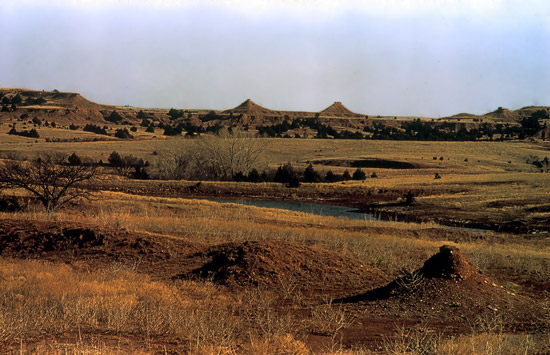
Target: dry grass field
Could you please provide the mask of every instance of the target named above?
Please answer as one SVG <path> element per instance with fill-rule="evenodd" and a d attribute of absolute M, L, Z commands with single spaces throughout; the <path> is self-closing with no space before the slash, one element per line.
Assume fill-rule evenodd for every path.
<path fill-rule="evenodd" d="M 346 162 L 368 158 L 413 164 L 413 169 L 366 167 L 367 180 L 332 183 L 303 183 L 296 189 L 273 183 L 260 183 L 134 180 L 119 176 L 106 167 L 102 178 L 86 186 L 93 191 L 92 198 L 48 214 L 33 202 L 20 212 L 0 212 L 0 349 L 7 354 L 485 354 L 545 354 L 550 353 L 550 176 L 527 162 L 533 155 L 542 159 L 549 154 L 550 144 L 538 141 L 482 142 L 434 142 L 292 139 L 256 139 L 262 151 L 259 167 L 275 168 L 288 162 L 301 171 L 311 162 L 318 172 L 353 170 Z M 39 128 L 40 139 L 7 135 L 8 123 L 0 125 L 0 152 L 2 158 L 58 152 L 106 161 L 111 151 L 137 156 L 154 164 L 168 156 L 194 148 L 197 139 L 155 137 L 140 127 L 134 140 L 88 141 L 100 135 L 61 128 Z M 300 201 L 345 205 L 371 211 L 383 220 L 356 220 L 206 200 L 225 198 Z M 434 275 L 419 272 L 431 257 L 442 259 L 446 244 L 454 253 Z M 1 194 L 23 196 L 23 190 L 5 189 Z M 416 196 L 413 204 L 402 203 L 408 191 Z M 458 229 L 451 225 L 477 227 L 488 231 Z"/>

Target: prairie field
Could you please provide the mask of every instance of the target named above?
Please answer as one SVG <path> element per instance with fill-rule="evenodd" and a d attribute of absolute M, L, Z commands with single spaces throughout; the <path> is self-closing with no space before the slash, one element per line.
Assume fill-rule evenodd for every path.
<path fill-rule="evenodd" d="M 353 172 L 358 161 L 367 179 L 302 184 L 293 188 L 273 182 L 129 179 L 103 164 L 99 177 L 81 186 L 92 194 L 49 213 L 33 199 L 16 211 L 0 211 L 0 349 L 7 354 L 513 354 L 548 354 L 550 348 L 550 176 L 531 162 L 549 155 L 550 144 L 542 141 L 467 142 L 434 142 L 258 138 L 240 137 L 261 148 L 257 169 L 275 169 L 289 162 L 298 172 L 310 165 L 321 174 Z M 158 137 L 139 128 L 135 139 L 91 141 L 100 135 L 61 128 L 42 128 L 38 139 L 7 135 L 8 124 L 0 126 L 0 158 L 4 161 L 35 157 L 48 151 L 106 162 L 113 151 L 147 160 L 152 169 L 176 154 L 194 150 L 201 138 Z M 377 220 L 336 217 L 217 201 L 221 199 L 244 200 L 276 200 L 339 205 L 371 213 Z M 1 190 L 2 196 L 16 198 L 30 196 L 23 189 L 9 188 Z"/>

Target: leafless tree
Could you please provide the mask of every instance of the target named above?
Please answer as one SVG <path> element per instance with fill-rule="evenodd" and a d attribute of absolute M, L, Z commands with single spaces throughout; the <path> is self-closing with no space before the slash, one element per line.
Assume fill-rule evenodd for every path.
<path fill-rule="evenodd" d="M 90 180 L 97 176 L 98 173 L 96 164 L 69 165 L 67 156 L 56 154 L 44 154 L 35 159 L 28 161 L 22 161 L 8 160 L 0 164 L 0 187 L 9 188 L 20 188 L 29 192 L 37 198 L 43 205 L 47 212 L 52 212 L 67 204 L 67 203 L 76 199 L 89 197 L 89 191 L 81 187 L 80 183 Z"/>
<path fill-rule="evenodd" d="M 205 136 L 200 138 L 197 143 L 191 154 L 194 169 L 196 174 L 200 177 L 214 179 L 228 180 L 233 178 L 239 172 L 246 174 L 257 164 L 263 150 L 257 139 L 248 137 L 234 133 L 224 131 L 215 136 Z"/>

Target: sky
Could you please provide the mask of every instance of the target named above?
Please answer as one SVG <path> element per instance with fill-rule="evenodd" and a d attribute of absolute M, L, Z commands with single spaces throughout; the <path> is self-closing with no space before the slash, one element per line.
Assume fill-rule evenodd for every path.
<path fill-rule="evenodd" d="M 320 111 L 338 100 L 354 112 L 372 115 L 399 115 L 440 117 L 463 112 L 483 114 L 501 107 L 515 109 L 531 105 L 550 105 L 550 1 L 540 0 L 221 0 L 0 0 L 0 87 L 10 87 L 77 92 L 97 103 L 143 107 L 229 109 L 248 99 L 273 110 Z"/>

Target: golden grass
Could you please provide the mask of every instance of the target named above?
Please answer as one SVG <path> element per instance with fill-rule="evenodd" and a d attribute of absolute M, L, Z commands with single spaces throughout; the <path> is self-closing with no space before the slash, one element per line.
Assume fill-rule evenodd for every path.
<path fill-rule="evenodd" d="M 159 283 L 120 263 L 94 273 L 80 271 L 77 267 L 36 261 L 0 259 L 0 340 L 11 344 L 13 353 L 27 352 L 47 354 L 162 353 L 163 338 L 178 339 L 181 346 L 166 351 L 209 354 L 310 353 L 303 339 L 304 327 L 336 337 L 340 326 L 350 320 L 338 308 L 327 305 L 317 306 L 303 323 L 290 314 L 277 310 L 275 296 L 267 290 L 250 291 L 239 295 L 225 294 L 212 284 L 187 281 Z M 541 238 L 527 238 L 497 233 L 486 233 L 482 239 L 476 239 L 478 233 L 451 231 L 433 223 L 416 224 L 351 220 L 344 218 L 322 217 L 303 213 L 192 199 L 140 196 L 115 192 L 101 192 L 80 208 L 46 215 L 39 209 L 14 214 L 0 213 L 0 218 L 64 221 L 116 227 L 141 232 L 214 244 L 230 241 L 259 240 L 287 240 L 319 245 L 356 258 L 366 265 L 379 268 L 391 277 L 417 268 L 443 244 L 456 244 L 475 265 L 514 291 L 520 287 L 515 281 L 546 282 L 550 279 L 550 240 Z M 548 175 L 535 172 L 524 160 L 530 155 L 547 156 L 544 145 L 525 142 L 399 142 L 261 139 L 265 149 L 264 164 L 274 166 L 289 161 L 304 166 L 308 159 L 374 157 L 418 163 L 427 168 L 415 170 L 363 169 L 377 172 L 380 178 L 342 184 L 303 185 L 300 189 L 314 193 L 345 189 L 356 192 L 365 189 L 418 189 L 434 193 L 418 197 L 418 203 L 452 209 L 458 217 L 469 214 L 521 217 L 527 208 L 540 205 L 550 191 Z M 39 153 L 45 149 L 88 156 L 105 161 L 112 150 L 153 160 L 152 151 L 163 153 L 188 147 L 195 142 L 181 137 L 144 141 L 121 141 L 94 143 L 48 143 L 4 135 L 5 124 L 0 127 L 1 152 Z M 440 354 L 515 353 L 534 353 L 549 338 L 499 333 L 477 332 L 452 339 L 436 336 Z M 342 349 L 334 337 L 334 346 L 323 353 L 360 354 L 368 351 Z M 290 195 L 296 192 L 274 184 L 261 184 L 263 188 Z M 127 339 L 123 346 L 104 340 L 103 334 Z M 53 343 L 39 339 L 58 339 L 64 334 L 72 334 L 70 340 Z M 414 353 L 415 349 L 404 350 L 394 343 L 393 353 Z M 150 182 L 121 181 L 115 183 L 139 186 Z M 537 212 L 534 217 L 549 218 L 550 212 Z M 73 131 L 51 130 L 51 134 L 65 135 Z M 257 187 L 253 184 L 238 185 L 251 191 Z M 444 178 L 434 181 L 433 172 L 440 172 Z M 222 188 L 231 190 L 237 183 L 226 183 Z M 211 188 L 218 183 L 203 182 Z M 290 297 L 290 301 L 300 304 L 300 300 Z"/>
<path fill-rule="evenodd" d="M 483 271 L 505 266 L 519 274 L 538 275 L 544 277 L 550 269 L 550 252 L 547 239 L 535 239 L 527 241 L 523 238 L 487 233 L 485 239 L 470 241 L 468 235 L 477 236 L 475 232 L 450 231 L 432 223 L 414 224 L 410 223 L 352 220 L 346 218 L 326 217 L 304 213 L 236 204 L 191 199 L 138 196 L 115 192 L 104 192 L 78 213 L 64 213 L 46 214 L 42 212 L 20 213 L 17 217 L 33 220 L 51 220 L 88 223 L 123 228 L 138 232 L 144 232 L 190 239 L 210 244 L 233 241 L 256 240 L 289 240 L 322 245 L 330 249 L 353 256 L 368 265 L 380 268 L 392 276 L 404 269 L 411 270 L 417 267 L 442 244 L 454 244 L 463 250 Z M 448 235 L 447 240 L 437 235 Z M 5 218 L 11 214 L 0 214 Z"/>
<path fill-rule="evenodd" d="M 293 314 L 277 311 L 277 296 L 268 290 L 251 290 L 238 295 L 227 294 L 212 284 L 187 281 L 164 283 L 153 281 L 146 275 L 138 274 L 129 266 L 115 263 L 106 269 L 92 274 L 71 266 L 34 261 L 0 259 L 0 339 L 17 344 L 17 339 L 22 339 L 23 345 L 37 353 L 131 353 L 138 350 L 144 353 L 158 353 L 165 337 L 180 339 L 181 347 L 171 350 L 206 354 L 235 353 L 287 353 L 310 354 L 302 338 L 304 333 L 312 329 L 333 337 L 333 346 L 323 353 L 341 354 L 368 353 L 360 350 L 353 351 L 340 348 L 337 336 L 342 327 L 350 326 L 352 319 L 335 305 L 327 304 L 314 307 L 305 322 L 297 320 Z M 482 270 L 505 269 L 533 278 L 550 279 L 550 251 L 544 241 L 529 241 L 490 233 L 486 239 L 472 242 L 467 239 L 445 240 L 430 237 L 442 229 L 434 223 L 417 224 L 352 220 L 236 204 L 224 204 L 203 200 L 138 196 L 115 192 L 103 192 L 78 212 L 69 210 L 48 214 L 39 211 L 14 214 L 1 213 L 1 218 L 79 222 L 123 228 L 130 230 L 193 240 L 211 244 L 235 240 L 288 240 L 321 245 L 333 250 L 355 257 L 367 265 L 378 267 L 392 276 L 416 268 L 444 242 L 458 245 Z M 490 335 L 477 334 L 453 339 L 441 338 L 438 346 L 449 354 L 458 349 L 464 354 L 473 354 L 504 341 L 507 345 L 501 349 L 524 349 L 531 339 L 527 336 Z M 87 337 L 55 344 L 39 342 L 40 337 L 57 337 L 67 333 L 77 334 L 79 330 L 87 335 L 100 333 L 128 337 L 134 335 L 158 340 L 148 345 L 135 340 L 121 348 Z M 538 346 L 540 341 L 533 338 L 532 342 Z M 469 233 L 457 232 L 462 237 Z M 289 298 L 300 305 L 300 300 Z"/>

